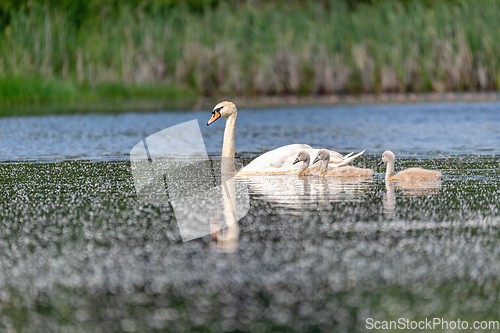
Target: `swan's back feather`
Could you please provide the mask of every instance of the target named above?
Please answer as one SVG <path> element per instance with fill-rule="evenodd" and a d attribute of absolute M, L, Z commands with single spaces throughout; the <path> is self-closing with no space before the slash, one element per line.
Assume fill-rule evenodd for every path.
<path fill-rule="evenodd" d="M 391 176 L 391 180 L 396 181 L 405 181 L 410 180 L 408 181 L 425 180 L 441 180 L 442 176 L 441 172 L 432 170 L 428 170 L 420 168 L 410 168 L 399 172 L 392 177 Z"/>
<path fill-rule="evenodd" d="M 370 169 L 365 168 L 361 168 L 350 166 L 344 166 L 340 167 L 336 167 L 336 168 L 329 167 L 326 174 L 327 176 L 346 177 L 373 177 L 374 173 L 374 171 Z"/>

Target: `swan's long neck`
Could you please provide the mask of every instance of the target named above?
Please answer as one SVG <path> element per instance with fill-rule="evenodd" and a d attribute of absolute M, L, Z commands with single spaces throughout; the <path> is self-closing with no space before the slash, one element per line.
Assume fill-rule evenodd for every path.
<path fill-rule="evenodd" d="M 321 176 L 321 177 L 325 175 L 328 169 L 328 166 L 330 157 L 328 156 L 323 160 L 321 161 L 320 172 L 319 171 L 319 176 Z"/>
<path fill-rule="evenodd" d="M 309 166 L 310 162 L 310 157 L 306 157 L 302 164 L 301 171 L 303 172 L 307 170 Z"/>
<path fill-rule="evenodd" d="M 309 166 L 310 162 L 310 157 L 306 157 L 302 162 L 303 162 L 301 168 L 299 170 L 298 174 L 300 175 L 304 175 Z"/>
<path fill-rule="evenodd" d="M 386 181 L 391 179 L 394 175 L 394 160 L 392 160 L 387 163 L 387 165 L 385 179 Z"/>
<path fill-rule="evenodd" d="M 235 113 L 227 117 L 224 133 L 222 152 L 222 158 L 221 173 L 224 175 L 228 175 L 232 176 L 235 172 L 234 158 L 235 154 L 235 131 L 236 119 L 237 115 Z"/>
<path fill-rule="evenodd" d="M 229 157 L 234 158 L 235 152 L 235 130 L 237 114 L 235 113 L 227 117 L 224 135 L 222 151 L 222 157 Z"/>
<path fill-rule="evenodd" d="M 235 171 L 234 157 L 235 155 L 235 140 L 236 110 L 234 104 L 225 102 L 226 106 L 220 107 L 217 105 L 219 112 L 221 108 L 225 107 L 233 108 L 232 113 L 227 117 L 223 141 L 221 165 L 221 180 L 224 211 L 224 218 L 227 228 L 228 226 L 226 235 L 218 237 L 218 241 L 220 241 L 224 249 L 229 252 L 233 252 L 236 250 L 238 241 L 239 229 L 237 224 L 236 207 L 236 191 L 234 175 Z"/>

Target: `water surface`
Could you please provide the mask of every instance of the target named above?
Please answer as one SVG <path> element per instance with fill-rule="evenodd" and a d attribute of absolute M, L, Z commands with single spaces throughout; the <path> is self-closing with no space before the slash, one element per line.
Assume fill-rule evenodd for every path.
<path fill-rule="evenodd" d="M 499 149 L 500 145 L 498 103 L 464 103 L 279 109 L 239 111 L 236 138 L 237 162 L 243 165 L 262 152 L 289 143 L 305 143 L 345 153 L 367 149 L 356 165 L 376 170 L 372 180 L 300 179 L 294 176 L 240 180 L 248 185 L 250 206 L 240 223 L 234 251 L 225 251 L 224 243 L 213 234 L 183 244 L 171 205 L 150 205 L 137 200 L 127 154 L 137 142 L 161 129 L 198 118 L 209 155 L 215 160 L 220 152 L 224 120 L 205 127 L 210 111 L 0 118 L 0 177 L 2 185 L 0 196 L 0 327 L 32 331 L 178 331 L 195 329 L 210 331 L 364 331 L 365 319 L 388 320 L 441 317 L 447 320 L 498 320 L 500 207 Z M 383 150 L 392 149 L 398 158 L 395 171 L 415 166 L 441 170 L 444 180 L 438 187 L 424 190 L 385 186 L 383 179 L 384 168 L 376 166 Z M 194 185 L 207 179 L 186 179 Z"/>
<path fill-rule="evenodd" d="M 446 103 L 438 104 L 392 105 L 319 107 L 255 110 L 239 109 L 236 133 L 236 151 L 253 153 L 265 151 L 291 143 L 306 143 L 316 147 L 328 147 L 337 151 L 365 150 L 369 153 L 377 153 L 389 149 L 401 154 L 437 152 L 441 154 L 498 154 L 500 150 L 500 134 L 498 130 L 500 103 Z M 142 139 L 160 130 L 194 119 L 199 121 L 207 150 L 210 154 L 220 154 L 224 124 L 220 119 L 209 127 L 204 126 L 210 117 L 210 111 L 186 112 L 145 113 L 61 115 L 57 116 L 4 117 L 0 119 L 0 161 L 32 160 L 56 160 L 72 158 L 99 160 L 119 160 L 128 159 L 128 154 L 133 146 Z"/>

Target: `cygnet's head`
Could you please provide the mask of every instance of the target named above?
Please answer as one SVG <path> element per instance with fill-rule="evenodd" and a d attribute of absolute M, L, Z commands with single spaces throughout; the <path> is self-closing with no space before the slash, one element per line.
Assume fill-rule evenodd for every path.
<path fill-rule="evenodd" d="M 319 161 L 329 161 L 330 157 L 330 153 L 325 149 L 320 149 L 314 161 L 313 160 L 313 164 Z"/>
<path fill-rule="evenodd" d="M 305 162 L 305 161 L 309 162 L 310 158 L 310 156 L 308 152 L 303 150 L 301 151 L 299 151 L 296 158 L 293 163 L 294 164 L 295 164 L 301 161 Z"/>
<path fill-rule="evenodd" d="M 207 123 L 207 127 L 209 125 L 221 117 L 228 117 L 232 115 L 237 113 L 237 110 L 235 104 L 231 102 L 227 101 L 223 101 L 223 102 L 217 104 L 214 108 L 212 112 L 212 115 L 210 119 Z"/>
<path fill-rule="evenodd" d="M 395 155 L 390 151 L 385 151 L 382 156 L 382 159 L 379 165 L 384 164 L 386 164 L 392 161 L 393 163 L 395 160 Z"/>

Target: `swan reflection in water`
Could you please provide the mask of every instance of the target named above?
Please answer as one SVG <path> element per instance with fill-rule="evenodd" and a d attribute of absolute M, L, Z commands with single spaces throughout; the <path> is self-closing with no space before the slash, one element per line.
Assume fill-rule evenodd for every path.
<path fill-rule="evenodd" d="M 215 206 L 210 215 L 211 242 L 214 247 L 222 250 L 227 253 L 231 253 L 236 251 L 238 247 L 239 231 L 238 220 L 245 216 L 249 209 L 249 205 L 248 190 L 246 184 L 242 183 L 237 183 L 234 176 L 236 172 L 235 162 L 233 157 L 223 157 L 221 160 L 221 185 L 220 185 L 222 201 L 222 205 Z"/>
<path fill-rule="evenodd" d="M 241 176 L 236 178 L 238 182 L 243 182 L 248 185 L 249 193 L 254 199 L 264 200 L 276 206 L 284 208 L 291 208 L 290 213 L 295 213 L 300 214 L 300 210 L 320 207 L 327 208 L 331 202 L 346 201 L 357 201 L 366 194 L 366 190 L 372 185 L 371 179 L 364 177 L 321 177 L 288 175 L 263 175 L 247 177 Z"/>
<path fill-rule="evenodd" d="M 365 196 L 367 189 L 372 185 L 371 178 L 353 177 L 319 177 L 284 174 L 280 175 L 242 176 L 231 177 L 222 182 L 228 186 L 223 190 L 223 218 L 220 214 L 212 214 L 211 226 L 215 230 L 211 233 L 212 245 L 225 252 L 230 253 L 237 251 L 239 234 L 238 219 L 242 217 L 233 213 L 240 211 L 239 207 L 241 195 L 235 189 L 245 189 L 249 197 L 258 200 L 263 200 L 275 206 L 287 209 L 287 213 L 294 214 L 302 214 L 304 209 L 329 209 L 331 202 L 348 201 L 356 201 Z M 221 231 L 220 224 L 226 225 Z"/>
<path fill-rule="evenodd" d="M 396 194 L 395 190 L 398 190 L 401 196 L 408 197 L 414 197 L 426 195 L 434 195 L 439 193 L 441 189 L 442 184 L 442 180 L 436 180 L 432 181 L 402 181 L 396 182 L 390 181 L 386 181 L 385 185 L 386 187 L 386 191 L 383 196 L 383 203 L 384 215 L 389 218 L 395 218 Z"/>
<path fill-rule="evenodd" d="M 213 244 L 226 252 L 233 252 L 237 249 L 239 233 L 237 221 L 239 217 L 235 216 L 231 212 L 239 211 L 233 205 L 238 205 L 238 200 L 234 204 L 234 198 L 240 197 L 232 189 L 244 188 L 249 196 L 255 200 L 262 200 L 274 206 L 286 209 L 288 214 L 303 214 L 304 209 L 328 209 L 335 202 L 353 202 L 358 201 L 367 195 L 368 190 L 373 184 L 372 178 L 364 177 L 324 177 L 289 175 L 237 176 L 226 181 L 228 189 L 223 192 L 225 222 L 228 228 L 212 233 Z M 434 181 L 416 181 L 386 182 L 386 191 L 383 196 L 383 205 L 384 215 L 388 218 L 395 218 L 396 196 L 412 197 L 434 195 L 440 192 L 442 185 L 441 179 Z"/>

